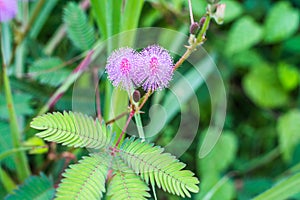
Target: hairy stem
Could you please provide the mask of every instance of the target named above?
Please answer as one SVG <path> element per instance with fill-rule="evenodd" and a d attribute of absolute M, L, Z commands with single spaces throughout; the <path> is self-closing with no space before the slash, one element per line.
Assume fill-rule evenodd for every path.
<path fill-rule="evenodd" d="M 93 71 L 93 74 L 94 84 L 96 88 L 95 87 L 96 97 L 96 103 L 97 113 L 97 117 L 99 120 L 101 122 L 103 118 L 102 116 L 101 105 L 101 101 L 99 88 L 98 79 L 98 69 L 95 67 Z"/>
<path fill-rule="evenodd" d="M 118 138 L 117 143 L 116 141 L 115 147 L 117 147 L 121 141 L 123 137 L 130 122 L 135 113 L 135 112 L 133 109 L 130 113 L 130 114 L 122 131 L 119 137 Z"/>

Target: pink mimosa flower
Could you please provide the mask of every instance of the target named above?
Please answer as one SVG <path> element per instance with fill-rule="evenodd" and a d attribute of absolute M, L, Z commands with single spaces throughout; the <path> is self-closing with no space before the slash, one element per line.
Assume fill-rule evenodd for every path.
<path fill-rule="evenodd" d="M 14 18 L 17 13 L 17 8 L 18 10 L 17 4 L 17 0 L 0 0 L 0 22 L 6 22 Z"/>

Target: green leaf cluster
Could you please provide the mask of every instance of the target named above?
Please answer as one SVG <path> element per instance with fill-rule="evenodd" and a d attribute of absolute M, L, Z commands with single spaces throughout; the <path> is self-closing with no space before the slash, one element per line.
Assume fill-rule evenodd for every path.
<path fill-rule="evenodd" d="M 185 164 L 179 161 L 169 153 L 165 153 L 163 148 L 144 142 L 139 139 L 129 138 L 125 139 L 120 148 L 112 145 L 111 141 L 112 135 L 109 128 L 106 127 L 105 123 L 100 124 L 98 120 L 79 113 L 68 112 L 60 113 L 56 112 L 52 114 L 51 113 L 34 118 L 30 126 L 41 131 L 35 135 L 49 141 L 55 142 L 74 147 L 84 147 L 98 150 L 98 152 L 93 153 L 86 157 L 77 164 L 73 165 L 63 174 L 64 178 L 58 188 L 56 195 L 57 199 L 72 199 L 76 198 L 81 199 L 101 199 L 105 190 L 106 177 L 108 177 L 108 194 L 113 199 L 143 199 L 150 196 L 148 185 L 157 186 L 170 193 L 185 197 L 191 197 L 190 191 L 196 193 L 199 189 L 197 185 L 199 181 L 190 170 L 184 170 Z"/>

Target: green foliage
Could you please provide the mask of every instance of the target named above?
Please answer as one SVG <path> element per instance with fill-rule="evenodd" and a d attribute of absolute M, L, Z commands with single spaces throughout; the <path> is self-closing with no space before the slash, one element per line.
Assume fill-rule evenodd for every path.
<path fill-rule="evenodd" d="M 16 112 L 17 116 L 26 115 L 31 115 L 33 114 L 33 110 L 30 105 L 30 100 L 31 102 L 32 97 L 30 94 L 26 93 L 17 93 L 13 95 L 13 99 Z M 8 119 L 9 117 L 8 108 L 7 110 L 6 100 L 4 96 L 5 95 L 0 94 L 0 118 L 4 119 Z"/>
<path fill-rule="evenodd" d="M 17 189 L 13 191 L 13 194 L 9 195 L 4 199 L 7 200 L 20 200 L 18 199 L 27 200 L 50 200 L 54 197 L 54 193 L 55 189 L 53 187 L 53 181 L 45 176 L 46 175 L 42 174 L 39 176 L 32 176 L 25 180 L 25 183 Z"/>
<path fill-rule="evenodd" d="M 209 200 L 221 200 L 219 199 L 226 200 L 230 200 L 234 199 L 235 193 L 235 187 L 232 181 L 227 177 L 225 177 L 221 178 L 218 174 L 210 174 L 203 177 L 202 179 L 202 183 L 200 189 L 200 193 L 196 195 L 197 200 L 198 199 L 205 200 L 211 199 Z"/>
<path fill-rule="evenodd" d="M 45 24 L 47 19 L 48 19 L 51 14 L 51 13 L 55 7 L 58 1 L 59 0 L 52 0 L 50 1 L 46 1 L 44 7 L 43 5 L 42 11 L 41 11 L 39 16 L 33 25 L 33 26 L 30 31 L 30 37 L 32 38 L 36 38 L 39 34 L 41 30 Z"/>
<path fill-rule="evenodd" d="M 278 131 L 280 148 L 283 154 L 283 158 L 287 161 L 290 161 L 292 158 L 294 150 L 297 144 L 299 144 L 300 138 L 300 123 L 299 125 L 300 119 L 300 111 L 298 110 L 292 110 L 281 116 L 278 120 L 277 129 Z"/>
<path fill-rule="evenodd" d="M 65 145 L 77 147 L 85 147 L 97 149 L 106 148 L 106 151 L 110 150 L 112 152 L 101 152 L 98 154 L 93 154 L 89 157 L 85 157 L 80 163 L 72 166 L 65 172 L 63 181 L 58 190 L 57 197 L 74 199 L 75 197 L 82 198 L 98 199 L 102 197 L 102 194 L 105 190 L 105 181 L 106 175 L 110 167 L 113 166 L 114 173 L 109 188 L 111 198 L 120 198 L 120 195 L 115 196 L 115 191 L 119 188 L 127 188 L 127 194 L 121 189 L 123 195 L 125 195 L 123 199 L 128 199 L 128 195 L 134 199 L 133 194 L 140 199 L 149 196 L 148 192 L 148 188 L 133 172 L 140 176 L 147 184 L 156 185 L 169 193 L 184 197 L 186 196 L 191 197 L 190 192 L 198 192 L 198 180 L 191 171 L 182 169 L 187 165 L 178 161 L 175 157 L 168 153 L 163 153 L 164 149 L 140 140 L 130 139 L 125 139 L 120 149 L 110 146 L 111 137 L 110 130 L 107 129 L 105 123 L 101 126 L 97 118 L 94 122 L 92 118 L 82 114 L 70 112 L 56 113 L 43 115 L 33 119 L 30 126 L 43 132 L 35 134 L 49 141 L 61 143 Z"/>
<path fill-rule="evenodd" d="M 110 196 L 111 200 L 128 199 L 135 199 L 139 200 L 146 199 L 146 197 L 150 197 L 150 194 L 146 191 L 150 191 L 147 185 L 138 176 L 122 161 L 120 157 L 115 157 L 114 159 L 114 163 L 113 168 L 114 170 L 112 179 L 110 183 L 109 183 L 107 195 Z"/>
<path fill-rule="evenodd" d="M 299 173 L 290 177 L 285 180 L 281 181 L 278 183 L 273 187 L 265 192 L 254 198 L 252 199 L 255 200 L 280 200 L 289 198 L 298 193 L 299 193 L 300 175 Z"/>
<path fill-rule="evenodd" d="M 273 183 L 271 179 L 261 178 L 250 179 L 252 178 L 248 179 L 245 179 L 243 184 L 244 184 L 241 195 L 240 193 L 237 199 L 242 200 L 247 200 L 251 199 L 261 193 L 267 190 L 272 187 Z"/>
<path fill-rule="evenodd" d="M 228 38 L 226 49 L 226 53 L 231 55 L 250 48 L 259 42 L 262 38 L 263 32 L 261 27 L 250 17 L 246 16 L 246 17 L 241 18 L 235 22 L 232 28 L 229 33 Z"/>
<path fill-rule="evenodd" d="M 183 197 L 187 196 L 190 197 L 189 191 L 194 192 L 198 192 L 199 189 L 197 185 L 199 182 L 197 178 L 193 177 L 194 174 L 190 171 L 186 170 L 182 170 L 186 165 L 178 161 L 175 157 L 168 153 L 162 153 L 164 149 L 147 143 L 140 140 L 134 140 L 134 138 L 126 139 L 122 145 L 120 151 L 120 157 L 138 174 L 145 180 L 147 184 L 156 185 L 166 191 L 173 194 L 179 195 Z"/>
<path fill-rule="evenodd" d="M 236 136 L 231 132 L 227 131 L 223 132 L 218 141 L 212 150 L 207 156 L 202 159 L 199 159 L 197 163 L 199 172 L 202 178 L 202 183 L 200 187 L 200 192 L 197 196 L 197 199 L 205 199 L 203 198 L 219 200 L 220 199 L 229 200 L 234 198 L 235 192 L 233 183 L 226 176 L 221 179 L 221 174 L 231 165 L 235 158 L 237 150 L 237 145 L 238 147 Z M 199 141 L 200 144 L 202 144 L 205 135 L 203 135 Z M 211 198 L 206 197 L 211 195 Z"/>
<path fill-rule="evenodd" d="M 236 136 L 231 132 L 226 131 L 228 132 L 223 132 L 218 141 L 212 150 L 207 156 L 202 159 L 199 159 L 198 163 L 198 167 L 200 171 L 200 174 L 204 175 L 208 173 L 214 173 L 218 174 L 221 173 L 228 168 L 235 158 L 237 150 L 237 145 L 238 147 Z M 201 140 L 201 144 L 202 142 L 204 140 Z"/>
<path fill-rule="evenodd" d="M 109 165 L 109 161 L 108 156 L 97 154 L 92 154 L 88 157 L 85 157 L 79 161 L 79 164 L 72 165 L 66 171 L 63 175 L 65 177 L 60 184 L 57 190 L 56 198 L 57 200 L 70 199 L 70 200 L 77 199 L 101 199 L 103 195 L 102 193 L 105 192 L 105 182 L 108 169 Z"/>
<path fill-rule="evenodd" d="M 12 138 L 10 137 L 11 135 L 9 125 L 8 123 L 2 122 L 0 120 L 0 136 L 1 134 L 0 141 L 0 154 L 11 149 L 13 149 Z M 0 163 L 3 164 L 10 169 L 15 169 L 15 166 L 13 161 L 13 157 L 11 156 L 8 157 L 2 160 L 0 160 Z"/>
<path fill-rule="evenodd" d="M 48 141 L 54 141 L 60 143 L 64 145 L 76 147 L 84 147 L 98 149 L 107 147 L 109 144 L 111 139 L 111 135 L 110 131 L 107 131 L 106 125 L 99 122 L 99 120 L 94 121 L 94 119 L 85 115 L 79 113 L 65 112 L 63 114 L 56 112 L 52 114 L 47 114 L 34 118 L 31 123 L 31 127 L 43 131 L 35 135 L 42 138 Z"/>
<path fill-rule="evenodd" d="M 285 63 L 280 63 L 278 67 L 278 77 L 284 89 L 288 91 L 293 90 L 298 86 L 299 82 L 299 72 L 297 68 L 293 66 L 289 65 Z"/>
<path fill-rule="evenodd" d="M 33 76 L 36 80 L 37 79 L 40 83 L 56 87 L 57 86 L 61 84 L 71 72 L 71 71 L 64 68 L 62 68 L 64 63 L 61 59 L 56 57 L 51 57 L 53 58 L 45 58 L 36 60 L 31 66 L 30 65 L 29 71 Z"/>
<path fill-rule="evenodd" d="M 287 52 L 294 53 L 300 52 L 300 36 L 299 34 L 297 35 L 296 36 L 291 38 L 286 41 L 285 40 L 284 47 L 284 48 Z"/>
<path fill-rule="evenodd" d="M 212 55 L 218 69 L 216 71 L 208 56 L 195 56 L 200 62 L 194 66 L 185 61 L 179 72 L 187 81 L 174 77 L 171 87 L 167 90 L 155 93 L 142 109 L 146 114 L 141 114 L 143 123 L 151 122 L 145 128 L 145 133 L 151 135 L 160 132 L 150 139 L 163 146 L 173 139 L 180 122 L 180 114 L 194 117 L 196 108 L 201 110 L 201 120 L 196 139 L 201 142 L 194 142 L 181 158 L 192 169 L 196 170 L 201 177 L 198 194 L 191 194 L 192 199 L 231 199 L 248 200 L 268 190 L 257 199 L 299 199 L 299 175 L 289 178 L 289 175 L 299 172 L 300 145 L 299 108 L 300 103 L 299 86 L 300 53 L 299 16 L 300 0 L 244 0 L 221 0 L 226 6 L 224 25 L 219 27 L 212 23 L 206 35 L 205 49 Z M 19 1 L 17 18 L 7 23 L 1 23 L 1 48 L 3 64 L 7 64 L 7 76 L 0 72 L 0 153 L 17 150 L 13 145 L 12 138 L 18 138 L 16 143 L 21 148 L 30 148 L 22 155 L 42 149 L 32 149 L 28 146 L 45 145 L 33 135 L 35 131 L 28 128 L 31 120 L 53 93 L 58 92 L 63 95 L 54 108 L 62 111 L 72 109 L 72 84 L 64 85 L 63 91 L 57 89 L 71 72 L 71 66 L 63 61 L 76 60 L 79 51 L 87 51 L 94 47 L 96 41 L 105 41 L 113 35 L 125 30 L 138 28 L 139 26 L 168 28 L 188 36 L 189 23 L 188 0 L 126 0 L 90 0 L 90 5 L 85 1 L 74 1 L 42 0 L 40 1 Z M 1 160 L 0 179 L 0 199 L 4 199 L 29 173 L 24 164 L 26 162 L 34 173 L 44 171 L 56 179 L 43 181 L 49 183 L 45 190 L 40 191 L 41 184 L 34 183 L 19 187 L 18 192 L 8 197 L 14 199 L 25 199 L 27 194 L 36 192 L 36 198 L 32 197 L 27 199 L 53 199 L 55 183 L 60 181 L 60 174 L 69 162 L 74 163 L 79 157 L 87 155 L 86 149 L 74 149 L 75 146 L 96 148 L 95 152 L 67 170 L 62 189 L 59 193 L 71 198 L 68 192 L 79 192 L 82 177 L 88 181 L 88 187 L 83 187 L 83 198 L 100 195 L 104 199 L 151 199 L 149 189 L 153 183 L 168 191 L 173 183 L 160 173 L 150 173 L 145 167 L 141 173 L 135 169 L 142 165 L 148 167 L 149 163 L 140 163 L 133 158 L 128 162 L 119 147 L 113 146 L 110 131 L 97 120 L 75 113 L 66 113 L 63 117 L 57 114 L 47 115 L 35 119 L 36 126 L 41 130 L 40 137 L 67 145 L 72 148 L 49 143 L 50 151 L 47 155 L 30 155 L 28 160 L 14 161 L 13 155 Z M 208 156 L 198 161 L 198 145 L 203 141 L 202 132 L 210 124 L 211 108 L 214 104 L 214 97 L 210 102 L 206 84 L 210 86 L 210 78 L 220 71 L 226 86 L 227 108 L 225 131 L 219 141 Z M 112 94 L 112 89 L 104 76 L 99 82 L 99 91 L 104 120 L 109 120 L 128 108 L 127 92 Z M 171 51 L 184 51 L 187 40 L 182 37 L 175 37 L 165 34 L 156 41 L 163 46 L 171 47 Z M 4 77 L 8 78 L 18 118 L 8 116 L 6 101 L 3 92 Z M 207 0 L 191 0 L 195 23 L 206 13 Z M 134 33 L 124 40 L 115 42 L 107 42 L 106 53 L 120 46 L 132 46 L 134 40 L 140 41 Z M 126 143 L 131 146 L 130 155 L 135 156 L 140 160 L 144 158 L 136 148 L 147 149 L 150 144 L 132 139 L 132 144 Z M 92 77 L 91 71 L 86 71 L 86 76 L 75 84 L 85 91 L 91 89 Z M 187 199 L 158 190 L 157 195 L 158 199 Z M 93 56 L 93 67 L 100 68 L 99 75 L 105 66 L 97 62 L 108 54 Z M 119 135 L 127 118 L 123 117 L 118 124 L 114 123 L 112 131 Z M 174 173 L 182 174 L 181 164 L 174 162 L 170 168 L 175 167 Z M 102 176 L 90 176 L 84 172 L 94 170 Z M 162 149 L 153 145 L 150 150 L 158 154 Z M 150 106 L 161 103 L 165 109 L 155 109 Z M 190 99 L 195 92 L 199 102 Z M 186 87 L 187 82 L 192 90 L 179 90 Z M 97 165 L 100 161 L 109 163 L 105 166 Z M 43 175 L 31 179 L 45 180 Z M 167 164 L 157 157 L 156 163 Z M 180 57 L 174 54 L 174 62 Z M 145 159 L 153 160 L 145 153 Z M 191 105 L 193 109 L 189 110 L 186 105 Z M 177 95 L 182 97 L 179 103 Z M 111 102 L 111 96 L 117 97 Z M 144 176 L 148 176 L 148 185 Z M 161 152 L 163 158 L 168 157 Z M 185 127 L 190 128 L 189 123 Z"/>
<path fill-rule="evenodd" d="M 88 23 L 87 18 L 84 12 L 79 6 L 72 2 L 70 2 L 65 9 L 64 16 L 64 22 L 66 23 L 67 27 L 67 32 L 70 39 L 75 46 L 81 50 L 88 50 L 94 45 L 95 39 L 95 35 L 93 27 Z"/>
<path fill-rule="evenodd" d="M 267 16 L 265 24 L 264 37 L 265 42 L 268 43 L 272 43 L 287 39 L 288 38 L 296 32 L 299 26 L 299 10 L 293 9 L 290 4 L 289 2 L 282 1 L 275 4 L 270 11 Z"/>
<path fill-rule="evenodd" d="M 243 87 L 246 93 L 251 100 L 258 105 L 265 108 L 276 108 L 284 106 L 288 101 L 288 95 L 282 86 L 278 79 L 276 70 L 274 68 L 264 65 L 258 66 L 252 69 L 244 78 L 243 83 Z"/>
<path fill-rule="evenodd" d="M 224 20 L 225 23 L 228 23 L 240 16 L 243 12 L 243 8 L 239 2 L 232 0 L 227 0 L 225 1 L 221 1 L 224 2 L 226 4 L 226 8 Z"/>

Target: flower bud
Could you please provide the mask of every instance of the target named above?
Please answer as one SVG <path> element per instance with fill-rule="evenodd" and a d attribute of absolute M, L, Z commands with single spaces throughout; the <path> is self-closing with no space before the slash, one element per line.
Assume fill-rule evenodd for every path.
<path fill-rule="evenodd" d="M 190 29 L 190 34 L 196 35 L 200 28 L 199 24 L 197 22 L 193 22 L 195 23 L 191 24 Z"/>
<path fill-rule="evenodd" d="M 137 90 L 136 89 L 133 93 L 132 97 L 133 97 L 134 102 L 137 102 L 135 103 L 139 102 L 139 101 L 141 97 L 140 92 Z"/>
<path fill-rule="evenodd" d="M 214 15 L 213 16 L 213 17 L 218 24 L 222 24 L 224 20 L 225 14 L 226 4 L 218 4 L 216 7 L 216 11 Z"/>
<path fill-rule="evenodd" d="M 204 25 L 206 18 L 207 17 L 202 17 L 199 22 L 200 27 L 202 27 Z"/>

